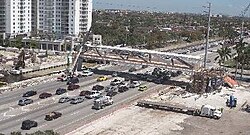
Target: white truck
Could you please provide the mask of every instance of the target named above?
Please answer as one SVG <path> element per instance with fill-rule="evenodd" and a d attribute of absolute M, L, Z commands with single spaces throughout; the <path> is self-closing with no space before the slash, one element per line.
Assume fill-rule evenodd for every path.
<path fill-rule="evenodd" d="M 100 98 L 94 100 L 94 103 L 92 107 L 94 109 L 98 109 L 96 110 L 102 109 L 106 106 L 114 104 L 113 103 L 113 99 L 111 97 L 107 96 L 104 96 Z"/>
<path fill-rule="evenodd" d="M 218 109 L 210 105 L 203 105 L 201 108 L 200 112 L 200 116 L 202 116 L 216 119 L 220 119 L 222 115 L 222 109 Z"/>
<path fill-rule="evenodd" d="M 162 103 L 151 101 L 142 100 L 138 102 L 137 101 L 137 105 L 142 107 L 158 109 L 163 110 L 175 112 L 180 113 L 196 116 L 209 117 L 207 118 L 220 119 L 222 116 L 222 108 L 220 109 L 218 109 L 210 105 L 204 105 L 200 108 L 202 109 L 193 108 L 180 105 L 173 104 L 169 103 Z"/>

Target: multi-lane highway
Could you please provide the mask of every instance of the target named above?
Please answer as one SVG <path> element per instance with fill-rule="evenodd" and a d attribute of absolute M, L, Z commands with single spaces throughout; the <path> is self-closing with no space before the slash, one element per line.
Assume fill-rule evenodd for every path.
<path fill-rule="evenodd" d="M 63 134 L 69 132 L 74 129 L 78 127 L 82 124 L 90 121 L 106 111 L 110 109 L 114 106 L 118 106 L 124 102 L 128 99 L 133 97 L 141 93 L 137 88 L 131 89 L 128 91 L 117 95 L 113 98 L 114 104 L 102 110 L 95 110 L 91 109 L 93 104 L 93 100 L 84 99 L 86 100 L 82 103 L 74 105 L 67 103 L 59 104 L 58 100 L 63 96 L 73 97 L 79 95 L 80 91 L 85 90 L 91 90 L 92 86 L 99 84 L 105 86 L 109 85 L 109 84 L 112 79 L 110 75 L 108 80 L 103 82 L 97 82 L 96 78 L 101 75 L 94 74 L 93 76 L 82 78 L 80 80 L 80 89 L 74 91 L 70 91 L 62 95 L 55 95 L 55 90 L 58 88 L 66 88 L 66 82 L 50 82 L 30 87 L 24 89 L 20 89 L 5 93 L 0 96 L 0 133 L 8 134 L 13 131 L 20 131 L 23 133 L 30 133 L 39 130 L 45 130 L 52 129 L 58 132 Z M 29 90 L 37 90 L 38 94 L 30 98 L 34 100 L 34 103 L 25 106 L 21 106 L 17 105 L 18 100 L 22 98 L 22 94 Z M 20 129 L 22 121 L 26 120 L 28 119 L 33 120 L 38 122 L 38 126 L 28 131 L 24 131 Z M 46 114 L 53 111 L 57 111 L 62 113 L 62 117 L 55 120 L 49 122 L 44 120 Z M 132 66 L 109 66 L 104 70 L 119 71 L 127 71 Z M 49 92 L 53 94 L 53 96 L 47 99 L 39 99 L 38 96 L 43 92 Z M 151 83 L 147 83 L 150 89 L 154 89 L 157 87 L 164 87 L 160 85 L 156 86 L 155 84 Z"/>

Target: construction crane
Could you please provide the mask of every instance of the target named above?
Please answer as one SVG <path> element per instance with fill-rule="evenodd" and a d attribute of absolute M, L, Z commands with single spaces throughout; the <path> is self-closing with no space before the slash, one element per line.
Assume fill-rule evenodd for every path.
<path fill-rule="evenodd" d="M 73 74 L 76 70 L 76 66 L 80 55 L 84 46 L 88 39 L 91 32 L 91 28 L 87 31 L 86 35 L 79 34 L 79 37 L 82 38 L 83 38 L 83 40 L 78 51 L 77 55 L 76 55 L 73 63 L 72 64 L 71 70 L 69 72 L 72 76 Z"/>
<path fill-rule="evenodd" d="M 242 11 L 241 15 L 242 19 L 241 17 L 242 21 L 241 32 L 240 38 L 244 37 L 243 36 L 244 20 L 243 17 L 244 19 L 245 15 L 249 9 L 250 7 L 250 2 L 247 7 Z"/>

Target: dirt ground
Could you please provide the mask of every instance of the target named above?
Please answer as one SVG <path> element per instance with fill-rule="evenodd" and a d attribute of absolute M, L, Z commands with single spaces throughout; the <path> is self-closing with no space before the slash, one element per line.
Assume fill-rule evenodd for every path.
<path fill-rule="evenodd" d="M 237 109 L 235 110 L 225 111 L 222 118 L 218 120 L 209 119 L 201 117 L 192 117 L 185 119 L 183 123 L 179 125 L 185 129 L 181 131 L 172 132 L 174 133 L 172 134 L 180 135 L 184 134 L 185 135 L 250 135 L 250 113 L 242 112 Z"/>
<path fill-rule="evenodd" d="M 134 104 L 126 108 L 117 111 L 111 114 L 77 129 L 67 134 L 70 135 L 136 135 L 250 135 L 250 113 L 244 112 L 241 109 L 241 105 L 248 99 L 250 99 L 249 85 L 246 87 L 240 87 L 233 89 L 223 88 L 222 93 L 216 93 L 204 96 L 197 98 L 197 95 L 186 96 L 187 94 L 181 96 L 177 96 L 173 98 L 168 98 L 171 94 L 171 92 L 168 92 L 163 95 L 159 96 L 155 93 L 144 99 L 149 100 L 162 102 L 166 102 L 182 104 L 192 107 L 199 107 L 203 104 L 208 104 L 212 105 L 216 107 L 223 107 L 224 109 L 223 114 L 221 119 L 217 120 L 204 117 L 193 116 L 171 112 L 138 107 Z M 225 106 L 225 102 L 229 95 L 235 95 L 238 99 L 238 107 L 231 109 Z M 180 87 L 175 89 L 179 91 Z"/>

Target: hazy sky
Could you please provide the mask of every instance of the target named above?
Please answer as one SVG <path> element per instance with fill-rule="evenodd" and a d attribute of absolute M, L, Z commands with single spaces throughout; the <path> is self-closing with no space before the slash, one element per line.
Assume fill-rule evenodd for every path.
<path fill-rule="evenodd" d="M 96 9 L 107 9 L 111 8 L 120 9 L 126 9 L 147 10 L 153 11 L 174 12 L 187 12 L 198 13 L 202 13 L 204 9 L 205 8 L 201 7 L 207 5 L 207 1 L 212 3 L 212 13 L 216 14 L 219 13 L 230 15 L 239 15 L 247 6 L 250 2 L 249 0 L 93 0 L 95 10 Z M 250 15 L 250 11 L 248 11 L 247 14 L 248 18 Z"/>

